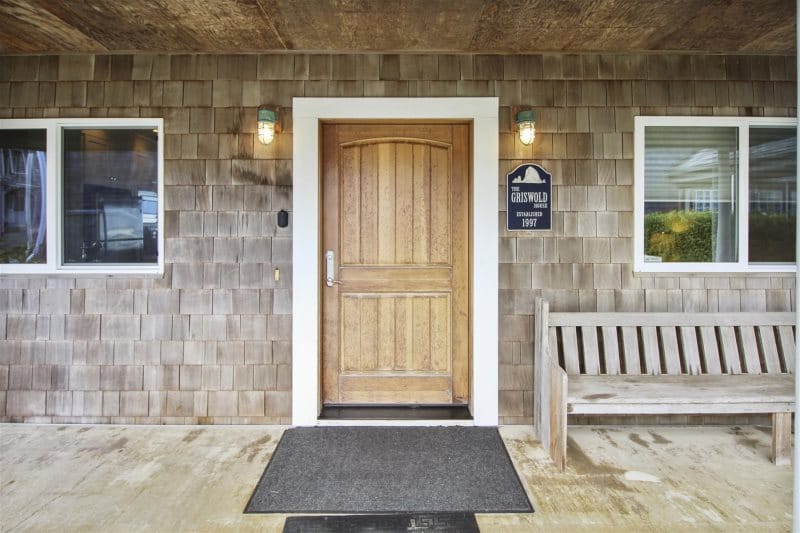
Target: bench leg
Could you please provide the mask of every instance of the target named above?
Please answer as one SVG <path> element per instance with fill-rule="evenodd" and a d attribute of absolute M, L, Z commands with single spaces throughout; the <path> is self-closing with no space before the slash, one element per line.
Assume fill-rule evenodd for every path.
<path fill-rule="evenodd" d="M 563 472 L 566 466 L 567 448 L 567 375 L 557 367 L 552 369 L 551 375 L 550 432 L 550 455 L 559 470 Z"/>
<path fill-rule="evenodd" d="M 772 421 L 772 462 L 777 465 L 786 465 L 791 463 L 792 437 L 792 413 L 774 413 L 771 415 Z"/>

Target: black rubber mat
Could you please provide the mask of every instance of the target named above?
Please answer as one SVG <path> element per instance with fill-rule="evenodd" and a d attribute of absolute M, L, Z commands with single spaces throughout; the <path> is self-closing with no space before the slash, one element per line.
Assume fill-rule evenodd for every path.
<path fill-rule="evenodd" d="M 474 514 L 470 513 L 413 513 L 411 514 L 354 515 L 287 517 L 283 531 L 285 533 L 349 533 L 372 532 L 392 533 L 399 532 L 423 532 L 427 531 L 469 533 L 480 533 Z"/>
<path fill-rule="evenodd" d="M 334 513 L 533 512 L 532 507 L 496 428 L 468 427 L 317 427 L 289 429 L 285 432 L 262 476 L 245 510 L 250 513 Z"/>
<path fill-rule="evenodd" d="M 380 420 L 470 420 L 472 417 L 467 406 L 441 406 L 437 405 L 427 406 L 423 405 L 403 406 L 375 406 L 327 405 L 322 408 L 319 418 L 323 420 L 363 420 L 367 419 Z"/>

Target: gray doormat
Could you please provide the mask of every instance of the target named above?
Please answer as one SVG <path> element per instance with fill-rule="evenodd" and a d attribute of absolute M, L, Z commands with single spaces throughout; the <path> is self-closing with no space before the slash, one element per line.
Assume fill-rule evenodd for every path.
<path fill-rule="evenodd" d="M 496 427 L 316 427 L 288 429 L 283 435 L 245 509 L 246 513 L 387 513 L 420 512 L 534 512 Z"/>
<path fill-rule="evenodd" d="M 283 533 L 356 533 L 365 532 L 397 533 L 433 531 L 442 532 L 471 533 L 481 533 L 473 513 L 415 513 L 410 514 L 346 515 L 288 517 L 285 522 Z"/>

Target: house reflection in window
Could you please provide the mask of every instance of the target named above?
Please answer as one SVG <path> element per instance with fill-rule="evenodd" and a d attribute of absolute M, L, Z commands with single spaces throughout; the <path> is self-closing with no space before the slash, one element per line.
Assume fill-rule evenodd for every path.
<path fill-rule="evenodd" d="M 64 129 L 64 225 L 63 246 L 65 263 L 157 263 L 158 257 L 157 134 L 149 129 Z"/>
<path fill-rule="evenodd" d="M 736 262 L 738 252 L 737 215 L 737 199 L 738 130 L 733 127 L 699 127 L 647 126 L 645 140 L 645 259 L 652 262 L 684 262 L 707 263 Z"/>
<path fill-rule="evenodd" d="M 42 129 L 16 130 L 0 130 L 0 264 L 26 264 L 45 263 L 47 259 L 46 232 L 47 221 L 46 214 L 46 131 Z"/>

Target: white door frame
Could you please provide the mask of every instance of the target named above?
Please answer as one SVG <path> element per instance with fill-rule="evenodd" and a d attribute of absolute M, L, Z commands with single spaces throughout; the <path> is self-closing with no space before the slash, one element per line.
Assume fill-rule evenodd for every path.
<path fill-rule="evenodd" d="M 296 426 L 316 426 L 321 407 L 320 388 L 321 248 L 320 225 L 320 120 L 369 119 L 469 120 L 473 121 L 472 156 L 471 330 L 472 340 L 471 380 L 472 390 L 470 401 L 474 425 L 493 426 L 498 425 L 498 281 L 499 277 L 498 220 L 499 103 L 496 97 L 470 98 L 293 98 L 293 236 L 292 273 L 293 305 L 292 330 L 292 424 Z"/>

